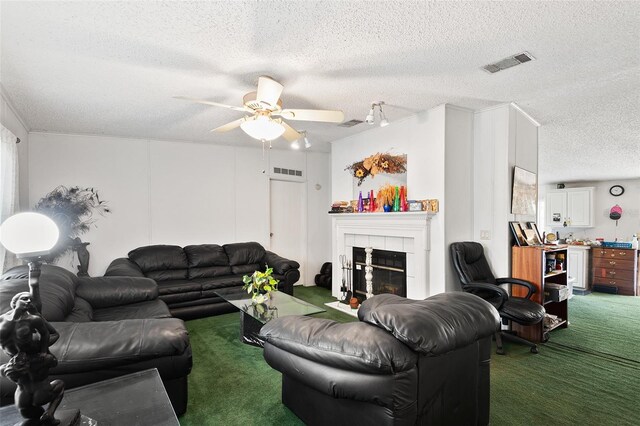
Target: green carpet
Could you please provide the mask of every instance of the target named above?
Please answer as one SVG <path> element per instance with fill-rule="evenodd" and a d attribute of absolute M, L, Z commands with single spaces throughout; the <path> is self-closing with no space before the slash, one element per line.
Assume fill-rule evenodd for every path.
<path fill-rule="evenodd" d="M 541 346 L 539 355 L 532 355 L 525 346 L 505 343 L 506 356 L 492 356 L 491 377 L 491 425 L 636 425 L 640 416 L 638 397 L 640 393 L 640 352 L 638 332 L 640 321 L 640 298 L 597 294 L 576 296 L 569 302 L 570 328 L 551 332 L 551 341 Z M 194 366 L 189 379 L 189 403 L 187 413 L 180 418 L 181 425 L 301 425 L 301 421 L 280 403 L 280 373 L 270 368 L 262 358 L 262 349 L 243 344 L 239 340 L 239 313 L 234 313 L 187 322 L 192 345 Z M 295 287 L 295 296 L 319 306 L 332 299 L 328 290 L 316 287 Z M 327 312 L 313 315 L 344 322 L 356 320 L 350 316 L 328 308 Z"/>

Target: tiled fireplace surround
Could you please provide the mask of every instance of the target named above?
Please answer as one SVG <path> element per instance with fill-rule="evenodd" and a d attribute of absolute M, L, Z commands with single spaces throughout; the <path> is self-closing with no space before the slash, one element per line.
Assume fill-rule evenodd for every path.
<path fill-rule="evenodd" d="M 360 247 L 403 252 L 407 253 L 407 297 L 413 299 L 423 299 L 431 295 L 429 281 L 430 221 L 433 214 L 425 212 L 406 212 L 402 213 L 368 213 L 336 214 L 332 215 L 332 230 L 333 234 L 332 253 L 333 262 L 332 289 L 333 296 L 341 298 L 340 288 L 342 279 L 342 272 L 339 257 L 345 254 L 347 259 L 352 260 L 353 247 Z"/>

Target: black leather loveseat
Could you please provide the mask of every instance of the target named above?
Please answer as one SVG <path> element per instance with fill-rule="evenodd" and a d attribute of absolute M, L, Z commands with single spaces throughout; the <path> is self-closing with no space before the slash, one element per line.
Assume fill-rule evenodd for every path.
<path fill-rule="evenodd" d="M 363 303 L 358 312 L 360 322 L 342 324 L 329 320 L 309 317 L 287 316 L 270 321 L 260 331 L 265 341 L 264 358 L 274 368 L 282 373 L 282 401 L 308 425 L 485 425 L 489 423 L 491 337 L 499 327 L 499 314 L 491 304 L 474 295 L 456 292 L 436 295 L 422 301 L 416 301 L 389 294 L 377 295 Z"/>
<path fill-rule="evenodd" d="M 67 389 L 152 368 L 157 368 L 176 413 L 183 414 L 187 406 L 187 378 L 192 366 L 192 355 L 188 334 L 183 321 L 172 317 L 165 303 L 158 299 L 157 285 L 151 279 L 122 277 L 102 278 L 79 278 L 65 269 L 55 266 L 43 265 L 40 280 L 40 290 L 43 315 L 61 336 L 49 350 L 58 358 L 58 365 L 50 371 L 50 379 L 63 379 Z M 9 311 L 11 299 L 16 293 L 28 291 L 28 267 L 20 266 L 9 270 L 2 275 L 0 283 L 0 314 Z M 15 383 L 1 376 L 0 381 L 0 405 L 6 405 L 13 402 Z M 6 363 L 10 358 L 0 349 L 0 364 Z"/>
<path fill-rule="evenodd" d="M 183 248 L 175 245 L 156 245 L 141 247 L 129 252 L 128 257 L 114 260 L 107 269 L 105 276 L 126 276 L 151 278 L 157 282 L 160 299 L 166 302 L 173 316 L 185 319 L 189 319 L 232 312 L 237 309 L 214 294 L 216 290 L 227 287 L 241 287 L 243 283 L 242 279 L 244 275 L 250 275 L 257 270 L 265 271 L 265 264 L 273 268 L 275 278 L 279 280 L 278 290 L 293 295 L 293 286 L 300 277 L 298 262 L 286 259 L 266 250 L 258 242 L 247 242 L 221 245 L 210 244 L 198 245 L 190 245 Z"/>

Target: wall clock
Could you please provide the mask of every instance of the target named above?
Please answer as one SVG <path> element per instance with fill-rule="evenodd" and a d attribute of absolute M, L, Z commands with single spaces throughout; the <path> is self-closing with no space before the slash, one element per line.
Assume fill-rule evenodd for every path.
<path fill-rule="evenodd" d="M 610 189 L 609 191 L 611 195 L 615 196 L 619 196 L 623 194 L 624 192 L 624 188 L 620 185 L 613 185 Z"/>

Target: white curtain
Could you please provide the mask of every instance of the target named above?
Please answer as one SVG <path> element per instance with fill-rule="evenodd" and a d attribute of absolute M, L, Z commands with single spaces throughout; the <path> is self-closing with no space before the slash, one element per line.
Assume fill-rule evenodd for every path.
<path fill-rule="evenodd" d="M 15 135 L 0 124 L 0 223 L 1 223 L 16 212 L 18 201 L 18 164 L 17 139 Z M 19 263 L 13 254 L 8 253 L 0 243 L 0 271 L 3 272 Z"/>

